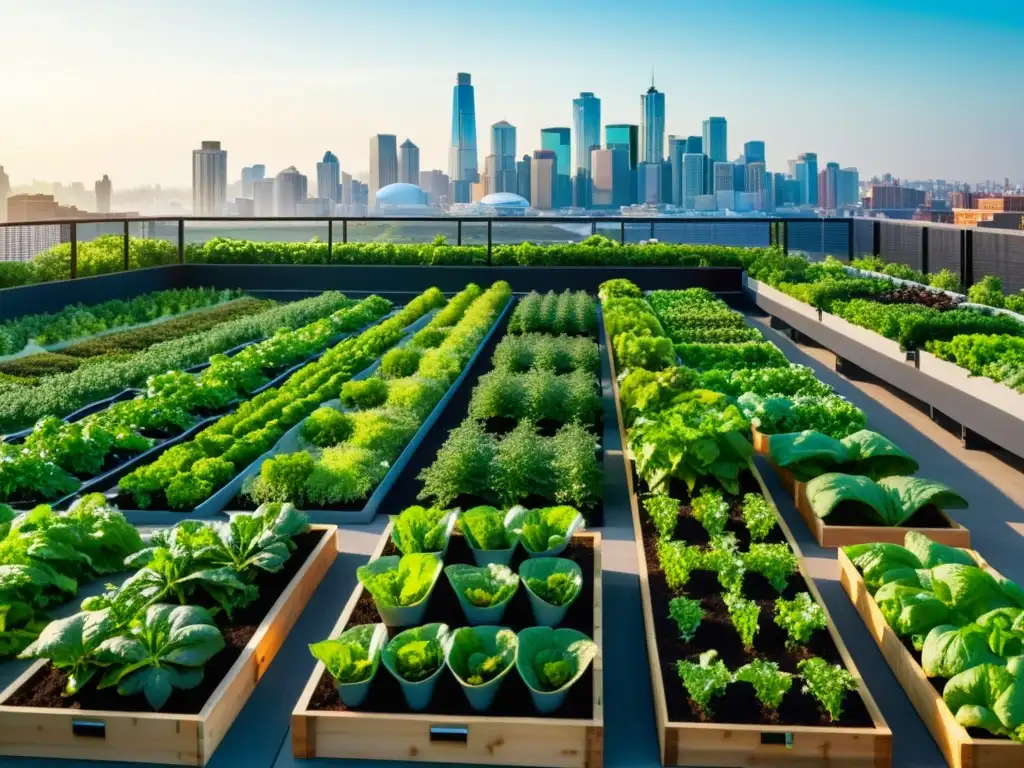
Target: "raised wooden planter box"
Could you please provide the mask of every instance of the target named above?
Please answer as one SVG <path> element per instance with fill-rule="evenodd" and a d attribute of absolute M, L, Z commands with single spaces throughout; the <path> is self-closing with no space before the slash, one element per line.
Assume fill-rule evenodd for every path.
<path fill-rule="evenodd" d="M 908 532 L 913 531 L 923 534 L 939 543 L 960 548 L 970 548 L 970 531 L 955 521 L 943 510 L 938 510 L 940 516 L 948 522 L 948 528 L 934 528 L 878 526 L 857 526 L 831 525 L 816 516 L 807 498 L 805 483 L 793 479 L 793 491 L 796 508 L 811 531 L 820 547 L 833 548 L 856 544 L 880 542 L 902 545 Z"/>
<path fill-rule="evenodd" d="M 756 427 L 751 426 L 751 434 L 754 452 L 764 456 L 770 456 L 770 435 L 759 432 Z"/>
<path fill-rule="evenodd" d="M 638 499 L 632 473 L 627 466 L 626 476 L 635 536 L 643 613 L 661 764 L 667 766 L 755 766 L 773 768 L 828 765 L 849 768 L 887 768 L 891 763 L 892 734 L 860 675 L 838 632 L 818 591 L 803 566 L 801 550 L 776 507 L 754 463 L 750 462 L 750 470 L 773 509 L 779 527 L 801 564 L 799 574 L 804 577 L 809 592 L 825 612 L 829 632 L 846 667 L 857 681 L 859 694 L 873 720 L 873 728 L 832 727 L 673 722 L 669 718 L 661 661 L 658 650 Z M 628 439 L 622 413 L 613 358 L 612 379 L 621 440 L 626 456 Z"/>
<path fill-rule="evenodd" d="M 572 719 L 553 717 L 501 717 L 482 715 L 461 716 L 318 710 L 310 708 L 310 702 L 325 671 L 323 663 L 317 664 L 292 714 L 292 752 L 297 759 L 330 758 L 400 760 L 453 764 L 540 766 L 555 768 L 602 768 L 603 762 L 604 722 L 603 718 L 601 537 L 599 533 L 581 532 L 573 538 L 592 540 L 594 555 L 593 612 L 594 624 L 591 636 L 599 649 L 592 663 L 593 685 L 592 718 Z M 344 629 L 363 592 L 363 586 L 358 584 L 331 633 L 335 637 Z M 370 559 L 381 556 L 390 536 L 391 527 L 389 523 Z M 447 589 L 448 585 L 440 582 L 435 589 Z M 377 674 L 388 674 L 383 668 Z"/>
<path fill-rule="evenodd" d="M 1024 765 L 1024 746 L 1005 739 L 985 738 L 974 738 L 959 724 L 939 693 L 931 683 L 916 660 L 889 626 L 866 586 L 860 573 L 843 551 L 839 550 L 840 577 L 841 583 L 896 677 L 921 718 L 928 728 L 951 768 L 1007 768 Z M 969 552 L 980 566 L 995 576 L 1000 575 L 975 552 Z"/>
<path fill-rule="evenodd" d="M 214 691 L 199 714 L 187 715 L 164 712 L 130 712 L 5 706 L 4 702 L 49 662 L 40 659 L 0 694 L 0 755 L 203 766 L 207 763 L 278 652 L 296 621 L 337 555 L 337 527 L 332 525 L 313 525 L 312 530 L 322 532 L 322 538 L 263 620 L 239 657 Z"/>

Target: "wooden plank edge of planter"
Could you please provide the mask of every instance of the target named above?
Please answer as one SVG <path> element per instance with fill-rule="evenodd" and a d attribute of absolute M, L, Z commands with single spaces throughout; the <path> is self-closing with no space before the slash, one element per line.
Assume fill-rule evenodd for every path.
<path fill-rule="evenodd" d="M 203 766 L 209 760 L 281 647 L 284 640 L 337 556 L 337 525 L 311 525 L 311 530 L 323 532 L 322 538 L 273 605 L 238 658 L 209 698 L 200 713 L 190 715 L 155 712 L 128 712 L 107 710 L 55 709 L 7 706 L 2 704 L 49 662 L 39 659 L 0 694 L 0 754 L 14 756 L 109 760 Z M 20 741 L 31 733 L 36 739 L 30 743 Z"/>
<path fill-rule="evenodd" d="M 844 728 L 801 726 L 766 726 L 706 723 L 678 723 L 669 721 L 665 691 L 654 628 L 653 612 L 640 517 L 639 502 L 629 464 L 627 435 L 620 402 L 614 356 L 610 354 L 613 387 L 636 542 L 644 624 L 658 733 L 659 752 L 662 765 L 695 766 L 740 766 L 752 764 L 778 767 L 818 763 L 827 759 L 838 765 L 886 768 L 891 765 L 892 734 L 837 631 L 826 606 L 812 580 L 804 568 L 802 552 L 781 515 L 754 462 L 748 461 L 749 468 L 772 509 L 779 527 L 798 560 L 800 573 L 806 581 L 810 593 L 825 613 L 829 631 L 846 666 L 858 684 L 858 691 L 872 719 L 872 728 Z M 788 736 L 791 747 L 786 746 Z"/>
<path fill-rule="evenodd" d="M 466 716 L 310 710 L 309 705 L 325 669 L 323 662 L 317 663 L 292 713 L 291 734 L 293 756 L 298 759 L 327 758 L 388 759 L 434 762 L 466 762 L 478 764 L 544 766 L 556 768 L 602 768 L 604 733 L 603 706 L 603 636 L 600 532 L 582 531 L 573 537 L 594 541 L 593 639 L 599 649 L 593 661 L 593 717 L 589 719 L 569 719 L 537 717 L 490 717 L 483 715 Z M 446 725 L 471 729 L 475 747 L 464 743 L 430 742 L 431 727 Z M 344 629 L 364 590 L 362 584 L 357 584 L 329 636 L 334 638 Z M 332 741 L 344 740 L 347 748 L 344 755 L 325 748 L 322 728 L 328 728 Z M 380 557 L 386 547 L 393 525 L 389 521 L 369 559 Z M 402 754 L 395 751 L 395 744 L 410 744 Z M 468 747 L 485 759 L 476 759 L 465 751 Z M 423 742 L 425 737 L 429 751 L 417 746 L 412 742 Z M 509 727 L 517 729 L 513 738 L 509 738 Z M 539 747 L 540 753 L 530 752 Z"/>
<path fill-rule="evenodd" d="M 895 526 L 846 526 L 830 525 L 815 514 L 806 496 L 806 483 L 795 481 L 793 492 L 794 502 L 797 510 L 819 545 L 824 548 L 837 548 L 849 545 L 882 542 L 903 545 L 907 533 L 913 531 L 927 536 L 938 543 L 959 548 L 970 549 L 970 530 L 956 521 L 943 509 L 938 510 L 939 515 L 947 522 L 948 527 L 942 528 L 909 527 Z"/>
<path fill-rule="evenodd" d="M 838 551 L 841 584 L 896 678 L 920 717 L 924 722 L 951 768 L 995 768 L 1024 765 L 1024 745 L 1005 740 L 990 738 L 975 739 L 959 724 L 939 693 L 929 681 L 922 668 L 888 624 L 867 588 L 862 575 L 842 549 Z M 1001 576 L 982 557 L 972 550 L 967 550 L 980 566 L 994 576 Z"/>

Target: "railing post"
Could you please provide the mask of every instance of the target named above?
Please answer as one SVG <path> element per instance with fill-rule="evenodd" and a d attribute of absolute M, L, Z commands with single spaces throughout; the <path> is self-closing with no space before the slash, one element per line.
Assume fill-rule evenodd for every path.
<path fill-rule="evenodd" d="M 591 236 L 593 236 L 597 234 L 597 224 L 596 220 L 595 220 L 591 222 Z"/>
<path fill-rule="evenodd" d="M 625 221 L 620 221 L 620 245 L 625 245 Z"/>
<path fill-rule="evenodd" d="M 872 234 L 872 255 L 878 258 L 881 254 L 881 221 L 877 219 L 872 222 L 873 227 Z"/>
<path fill-rule="evenodd" d="M 184 264 L 185 244 L 184 230 L 185 228 L 185 222 L 183 218 L 178 220 L 178 264 Z"/>
<path fill-rule="evenodd" d="M 342 240 L 343 244 L 348 244 L 348 220 L 344 218 L 343 223 L 342 235 L 343 239 Z"/>
<path fill-rule="evenodd" d="M 487 261 L 489 267 L 492 263 L 492 220 L 488 218 L 487 223 Z"/>
<path fill-rule="evenodd" d="M 126 218 L 123 225 L 123 265 L 124 271 L 128 271 L 130 263 L 129 258 L 130 245 L 129 232 L 129 223 Z"/>
<path fill-rule="evenodd" d="M 924 274 L 929 274 L 929 228 L 926 226 L 922 226 L 921 239 L 921 262 L 920 271 Z"/>
<path fill-rule="evenodd" d="M 327 252 L 327 262 L 330 263 L 331 262 L 333 246 L 333 219 L 328 219 L 328 229 Z"/>
<path fill-rule="evenodd" d="M 650 220 L 649 225 L 649 239 L 654 239 L 654 233 L 655 235 L 654 228 L 655 230 L 654 221 Z"/>
<path fill-rule="evenodd" d="M 968 228 L 963 230 L 962 246 L 961 253 L 961 282 L 965 288 L 970 288 L 973 284 L 973 230 Z"/>
<path fill-rule="evenodd" d="M 847 254 L 849 263 L 855 258 L 855 245 L 854 240 L 855 236 L 854 223 L 853 217 L 849 217 L 847 221 L 848 221 L 847 235 L 848 239 L 848 250 Z"/>
<path fill-rule="evenodd" d="M 462 245 L 462 222 L 460 219 L 457 223 L 457 245 L 460 246 Z"/>
<path fill-rule="evenodd" d="M 788 221 L 783 221 L 781 227 L 782 247 L 784 255 L 788 255 L 789 251 L 788 246 Z"/>
<path fill-rule="evenodd" d="M 71 249 L 70 260 L 70 279 L 77 279 L 78 253 L 77 228 L 77 222 L 71 222 L 70 227 L 70 245 Z"/>

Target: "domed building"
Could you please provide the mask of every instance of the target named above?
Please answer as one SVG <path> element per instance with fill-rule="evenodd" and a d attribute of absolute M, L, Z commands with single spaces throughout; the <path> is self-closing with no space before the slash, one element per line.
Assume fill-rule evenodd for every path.
<path fill-rule="evenodd" d="M 530 208 L 530 203 L 520 195 L 508 192 L 499 192 L 487 195 L 480 199 L 478 204 L 483 211 L 484 215 L 501 216 L 525 216 Z"/>
<path fill-rule="evenodd" d="M 427 215 L 430 211 L 427 194 L 417 185 L 409 183 L 394 183 L 381 188 L 376 195 L 376 210 L 378 214 L 391 213 L 391 214 L 402 213 L 413 215 Z"/>

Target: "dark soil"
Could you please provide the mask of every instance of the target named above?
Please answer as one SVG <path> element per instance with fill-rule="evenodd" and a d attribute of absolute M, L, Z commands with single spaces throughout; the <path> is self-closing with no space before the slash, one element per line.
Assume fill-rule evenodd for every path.
<path fill-rule="evenodd" d="M 236 612 L 232 620 L 218 616 L 220 626 L 226 645 L 206 666 L 203 682 L 193 690 L 175 690 L 161 712 L 177 714 L 199 714 L 212 693 L 225 677 L 276 601 L 325 535 L 323 531 L 311 531 L 294 538 L 296 549 L 279 573 L 273 574 L 264 573 L 256 581 L 260 594 L 255 602 Z M 66 672 L 47 665 L 31 678 L 4 703 L 9 706 L 119 711 L 124 712 L 152 712 L 151 708 L 143 695 L 120 696 L 114 688 L 97 691 L 98 676 L 74 697 L 61 696 L 67 681 Z"/>
<path fill-rule="evenodd" d="M 580 595 L 570 608 L 560 627 L 571 628 L 593 636 L 593 609 L 594 553 L 590 542 L 576 539 L 560 557 L 574 560 L 583 570 L 583 586 Z M 537 717 L 529 691 L 516 671 L 512 670 L 504 679 L 496 699 L 486 715 L 498 717 Z M 398 683 L 382 665 L 375 677 L 366 701 L 359 707 L 360 711 L 410 714 Z M 479 714 L 470 708 L 461 687 L 452 674 L 446 670 L 440 675 L 426 714 L 466 716 Z M 464 614 L 447 578 L 442 573 L 434 589 L 423 623 L 444 622 L 452 628 L 467 626 Z M 591 667 L 570 689 L 563 706 L 547 717 L 558 718 L 589 719 L 593 718 L 593 676 Z M 521 585 L 504 613 L 502 625 L 518 631 L 535 625 L 525 588 Z M 325 671 L 310 702 L 310 710 L 343 711 L 347 709 L 340 699 L 330 675 Z M 369 592 L 363 591 L 345 627 L 379 622 L 380 618 Z M 462 537 L 454 536 L 444 561 L 446 565 L 458 563 L 473 564 L 472 554 Z M 509 566 L 515 571 L 526 558 L 524 550 L 519 547 Z M 390 540 L 383 555 L 398 554 Z M 389 629 L 390 636 L 397 634 L 402 629 Z"/>
<path fill-rule="evenodd" d="M 754 649 L 745 649 L 729 617 L 717 575 L 709 571 L 694 571 L 685 588 L 677 592 L 669 588 L 656 553 L 657 534 L 647 515 L 642 515 L 641 525 L 661 671 L 663 677 L 669 720 L 681 722 L 709 722 L 760 725 L 788 725 L 838 727 L 873 727 L 873 722 L 862 699 L 856 694 L 847 694 L 840 721 L 832 722 L 813 696 L 801 692 L 801 683 L 796 679 L 777 712 L 765 711 L 748 684 L 731 684 L 724 695 L 710 702 L 713 713 L 710 719 L 693 704 L 681 683 L 676 668 L 679 660 L 696 661 L 701 652 L 713 649 L 731 671 L 757 658 L 778 663 L 780 670 L 796 674 L 798 661 L 817 655 L 834 664 L 842 664 L 842 658 L 828 631 L 817 631 L 806 646 L 790 649 L 786 647 L 787 633 L 774 623 L 774 603 L 779 596 L 791 601 L 799 592 L 808 591 L 806 580 L 798 573 L 791 577 L 781 596 L 761 574 L 747 573 L 742 595 L 757 602 L 761 610 L 758 632 L 755 636 Z M 690 643 L 680 640 L 677 626 L 669 617 L 669 601 L 677 595 L 700 601 L 706 615 Z M 674 538 L 702 546 L 710 541 L 707 533 L 689 513 L 690 494 L 684 488 L 672 488 L 673 497 L 684 500 Z M 747 549 L 750 539 L 739 513 L 743 498 L 724 495 L 732 505 L 732 514 L 725 529 L 736 534 L 742 551 Z M 757 483 L 748 472 L 741 479 L 741 493 L 756 491 Z M 772 543 L 786 541 L 777 527 L 765 541 Z"/>
<path fill-rule="evenodd" d="M 854 502 L 842 502 L 823 521 L 826 525 L 837 526 L 887 527 L 865 512 L 864 505 Z M 937 528 L 948 529 L 952 527 L 948 519 L 942 515 L 939 509 L 933 505 L 927 505 L 919 510 L 900 526 L 907 528 Z"/>

